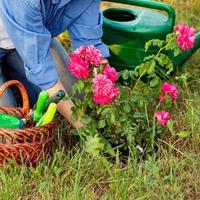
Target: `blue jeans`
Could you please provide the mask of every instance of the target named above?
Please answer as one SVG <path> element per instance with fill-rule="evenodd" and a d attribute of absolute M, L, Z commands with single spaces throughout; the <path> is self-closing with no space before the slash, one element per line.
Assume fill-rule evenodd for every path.
<path fill-rule="evenodd" d="M 23 83 L 27 90 L 31 104 L 33 105 L 36 103 L 38 95 L 41 90 L 38 86 L 35 85 L 28 81 L 25 74 L 24 65 L 23 61 L 15 49 L 11 50 L 7 50 L 3 49 L 0 48 L 0 87 L 7 80 L 18 80 Z M 66 90 L 69 95 L 72 95 L 72 85 L 78 80 L 68 71 L 67 66 L 69 58 L 68 54 L 61 44 L 55 39 L 53 39 L 51 45 L 51 49 L 52 55 L 56 64 L 60 79 Z M 15 106 L 16 104 L 12 94 L 11 90 L 7 90 L 5 94 L 1 97 L 0 98 L 0 105 L 11 105 Z"/>

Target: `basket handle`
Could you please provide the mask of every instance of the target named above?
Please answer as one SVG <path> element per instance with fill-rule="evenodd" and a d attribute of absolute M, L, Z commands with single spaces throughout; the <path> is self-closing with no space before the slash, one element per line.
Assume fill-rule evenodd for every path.
<path fill-rule="evenodd" d="M 29 104 L 29 100 L 28 95 L 26 89 L 22 83 L 17 80 L 11 80 L 9 81 L 8 81 L 1 86 L 0 89 L 0 97 L 1 97 L 8 87 L 12 86 L 13 85 L 17 86 L 20 91 L 22 98 L 23 103 L 22 112 L 24 115 L 28 114 L 30 110 Z"/>

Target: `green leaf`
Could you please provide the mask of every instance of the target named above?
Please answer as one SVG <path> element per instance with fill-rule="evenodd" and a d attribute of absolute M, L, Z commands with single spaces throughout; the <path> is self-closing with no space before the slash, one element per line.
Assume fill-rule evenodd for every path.
<path fill-rule="evenodd" d="M 138 70 L 134 70 L 133 72 L 132 70 L 131 77 L 132 78 L 134 78 L 139 76 L 138 72 L 136 71 Z"/>
<path fill-rule="evenodd" d="M 110 114 L 110 109 L 111 108 L 107 107 L 106 108 L 105 107 L 101 113 L 102 116 L 106 116 L 109 112 Z"/>
<path fill-rule="evenodd" d="M 167 68 L 168 70 L 166 73 L 166 75 L 168 75 L 174 70 L 173 65 L 174 64 L 170 61 L 166 66 L 166 70 Z"/>
<path fill-rule="evenodd" d="M 101 119 L 98 123 L 98 128 L 104 128 L 106 125 L 106 123 L 104 119 Z"/>
<path fill-rule="evenodd" d="M 191 133 L 190 131 L 181 131 L 177 133 L 178 136 L 184 138 L 188 137 Z"/>
<path fill-rule="evenodd" d="M 174 128 L 174 123 L 172 119 L 171 119 L 167 121 L 167 126 L 170 132 L 173 134 L 175 133 Z"/>
<path fill-rule="evenodd" d="M 92 102 L 88 102 L 89 108 L 93 110 L 95 108 L 95 104 Z"/>
<path fill-rule="evenodd" d="M 150 47 L 151 46 L 156 46 L 160 48 L 162 48 L 164 43 L 164 41 L 162 40 L 156 39 L 152 39 L 154 40 L 149 40 L 149 41 L 145 43 L 145 53 Z"/>
<path fill-rule="evenodd" d="M 140 99 L 139 99 L 138 103 L 138 107 L 141 108 L 143 108 L 145 103 L 144 100 Z"/>
<path fill-rule="evenodd" d="M 149 60 L 149 66 L 147 70 L 147 74 L 150 74 L 154 72 L 156 64 L 155 60 L 151 60 L 150 62 Z"/>
<path fill-rule="evenodd" d="M 155 76 L 150 82 L 150 86 L 153 87 L 157 86 L 159 84 L 159 80 L 158 76 Z"/>
<path fill-rule="evenodd" d="M 94 156 L 98 156 L 100 153 L 104 148 L 105 143 L 103 142 L 98 134 L 97 133 L 94 137 L 90 136 L 87 136 L 86 141 L 87 139 L 85 146 L 86 151 L 89 153 L 90 153 Z"/>
<path fill-rule="evenodd" d="M 125 81 L 126 80 L 129 78 L 130 74 L 128 70 L 125 70 L 122 75 L 122 77 Z"/>
<path fill-rule="evenodd" d="M 88 116 L 85 116 L 81 118 L 81 121 L 85 124 L 87 125 L 88 124 L 92 122 L 92 118 Z"/>
<path fill-rule="evenodd" d="M 115 156 L 116 154 L 112 146 L 108 140 L 102 135 L 100 135 L 101 139 L 104 143 L 105 144 L 104 147 L 104 152 L 105 152 L 112 156 Z"/>
<path fill-rule="evenodd" d="M 145 52 L 148 50 L 153 43 L 153 40 L 149 40 L 149 41 L 145 43 Z"/>
<path fill-rule="evenodd" d="M 72 120 L 75 121 L 78 119 L 79 113 L 77 108 L 75 107 L 73 107 L 72 110 Z"/>
<path fill-rule="evenodd" d="M 76 93 L 78 89 L 77 88 L 78 84 L 76 82 L 74 85 L 73 83 L 72 90 L 72 95 L 74 96 Z"/>
<path fill-rule="evenodd" d="M 97 110 L 97 115 L 99 115 L 101 113 L 102 109 L 102 107 L 99 107 Z"/>
<path fill-rule="evenodd" d="M 179 47 L 178 47 L 174 49 L 174 57 L 178 56 L 181 52 L 182 54 L 182 52 Z"/>
<path fill-rule="evenodd" d="M 169 43 L 172 39 L 174 37 L 174 33 L 171 33 L 167 34 L 166 38 L 166 42 Z"/>
<path fill-rule="evenodd" d="M 110 123 L 113 124 L 115 123 L 115 115 L 112 113 L 111 112 L 110 119 Z"/>
<path fill-rule="evenodd" d="M 124 111 L 127 113 L 130 113 L 131 109 L 130 105 L 128 104 L 130 103 L 126 103 L 124 107 Z"/>
<path fill-rule="evenodd" d="M 78 92 L 82 92 L 84 87 L 84 82 L 82 80 L 78 80 L 77 87 Z"/>
<path fill-rule="evenodd" d="M 163 46 L 164 42 L 163 40 L 155 39 L 153 41 L 153 46 L 156 46 L 160 48 Z"/>
<path fill-rule="evenodd" d="M 161 54 L 160 53 L 159 58 L 163 60 L 163 63 L 164 65 L 170 62 L 171 61 L 168 56 L 165 55 L 165 54 Z"/>
<path fill-rule="evenodd" d="M 154 59 L 158 62 L 159 65 L 163 67 L 164 65 L 162 58 L 161 58 L 158 56 L 157 55 Z"/>
<path fill-rule="evenodd" d="M 147 56 L 145 57 L 143 61 L 145 61 L 143 62 L 149 61 L 153 59 L 155 59 L 153 58 L 157 55 L 153 54 L 149 56 Z"/>
<path fill-rule="evenodd" d="M 142 76 L 146 74 L 147 70 L 147 66 L 144 64 L 142 64 L 139 68 L 139 75 Z"/>

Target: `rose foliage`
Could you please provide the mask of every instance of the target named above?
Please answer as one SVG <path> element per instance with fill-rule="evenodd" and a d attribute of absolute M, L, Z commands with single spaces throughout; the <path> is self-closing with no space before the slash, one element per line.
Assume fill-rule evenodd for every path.
<path fill-rule="evenodd" d="M 172 33 L 167 36 L 165 41 L 159 40 L 151 40 L 146 45 L 146 51 L 153 45 L 159 48 L 158 53 L 145 59 L 143 63 L 134 70 L 125 70 L 118 73 L 116 70 L 107 63 L 102 62 L 103 58 L 100 51 L 93 46 L 84 46 L 79 48 L 71 54 L 68 69 L 79 80 L 73 86 L 73 95 L 71 98 L 74 102 L 75 106 L 73 109 L 73 119 L 77 120 L 79 116 L 86 127 L 79 130 L 74 130 L 74 134 L 80 136 L 81 141 L 86 151 L 94 155 L 98 155 L 101 152 L 109 154 L 114 156 L 117 148 L 123 153 L 128 153 L 145 154 L 153 151 L 155 146 L 155 142 L 172 119 L 174 110 L 174 106 L 179 95 L 176 85 L 168 82 L 168 75 L 174 70 L 172 60 L 163 52 L 171 50 L 176 57 L 182 51 L 192 47 L 193 38 L 192 36 L 193 30 L 184 29 L 180 26 L 174 29 L 179 32 L 179 34 L 188 32 L 188 37 L 185 36 L 180 39 L 176 32 Z M 81 98 L 75 98 L 78 93 Z M 187 43 L 183 43 L 184 37 Z"/>

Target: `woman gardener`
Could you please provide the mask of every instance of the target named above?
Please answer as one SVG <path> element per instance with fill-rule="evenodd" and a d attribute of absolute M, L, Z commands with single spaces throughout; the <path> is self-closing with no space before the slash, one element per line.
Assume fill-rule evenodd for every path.
<path fill-rule="evenodd" d="M 102 54 L 105 58 L 109 56 L 109 52 L 107 46 L 101 42 L 102 32 L 102 18 L 100 12 L 100 0 L 11 0 L 0 0 L 0 7 L 0 85 L 7 79 L 18 79 L 24 84 L 28 91 L 30 99 L 34 103 L 40 90 L 47 90 L 50 96 L 54 94 L 57 90 L 65 88 L 68 94 L 71 94 L 70 87 L 75 79 L 69 75 L 66 66 L 68 58 L 67 54 L 62 47 L 56 40 L 51 39 L 67 29 L 71 37 L 73 50 L 84 45 L 94 45 L 97 49 L 101 50 Z M 58 105 L 59 112 L 74 126 L 78 128 L 82 124 L 78 121 L 74 123 L 71 119 L 71 109 L 74 104 L 70 101 L 61 101 Z M 8 92 L 5 96 L 1 98 L 0 104 L 14 104 L 12 94 Z"/>

